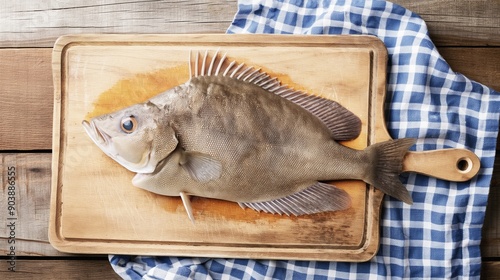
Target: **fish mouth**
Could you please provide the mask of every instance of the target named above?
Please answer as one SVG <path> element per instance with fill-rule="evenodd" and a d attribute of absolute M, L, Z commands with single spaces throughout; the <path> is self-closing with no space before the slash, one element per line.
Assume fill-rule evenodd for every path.
<path fill-rule="evenodd" d="M 82 124 L 86 132 L 93 141 L 99 146 L 108 146 L 111 141 L 111 137 L 106 133 L 102 131 L 97 127 L 93 121 L 90 122 L 90 123 L 83 119 Z"/>
<path fill-rule="evenodd" d="M 116 150 L 113 143 L 113 138 L 108 134 L 96 126 L 95 122 L 91 120 L 90 122 L 83 120 L 82 124 L 85 130 L 88 135 L 97 146 L 99 148 L 107 155 L 113 159 L 121 165 L 130 171 L 135 172 L 141 172 L 146 174 L 154 171 L 154 167 L 148 167 L 151 160 L 151 152 L 144 156 L 142 158 L 139 162 L 131 162 L 119 154 Z M 143 169 L 146 167 L 147 169 Z"/>

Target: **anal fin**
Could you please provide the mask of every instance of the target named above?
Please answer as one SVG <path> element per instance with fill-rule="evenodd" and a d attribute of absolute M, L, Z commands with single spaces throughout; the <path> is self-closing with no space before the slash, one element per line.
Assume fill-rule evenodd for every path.
<path fill-rule="evenodd" d="M 250 208 L 257 211 L 262 211 L 267 213 L 278 214 L 294 215 L 296 216 L 323 212 L 344 210 L 350 207 L 351 203 L 351 200 L 348 194 L 343 190 L 332 185 L 319 182 L 316 183 L 301 191 L 285 197 L 269 201 L 255 202 L 239 202 L 239 205 L 243 208 Z"/>

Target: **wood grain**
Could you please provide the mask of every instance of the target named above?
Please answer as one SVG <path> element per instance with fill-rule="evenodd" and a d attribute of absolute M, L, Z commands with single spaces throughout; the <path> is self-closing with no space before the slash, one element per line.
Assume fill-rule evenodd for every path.
<path fill-rule="evenodd" d="M 101 1 L 97 4 L 91 4 L 87 1 L 81 0 L 75 1 L 54 0 L 50 1 L 24 1 L 20 2 L 6 1 L 4 5 L 0 10 L 0 47 L 51 47 L 60 35 L 89 33 L 224 33 L 229 26 L 237 8 L 236 0 L 213 1 L 205 0 L 185 1 L 181 0 L 159 1 L 147 0 L 143 1 L 129 0 L 111 0 Z"/>
<path fill-rule="evenodd" d="M 486 261 L 482 263 L 481 274 L 481 279 L 493 280 L 497 280 L 500 279 L 500 261 Z"/>
<path fill-rule="evenodd" d="M 500 47 L 485 48 L 479 47 L 464 48 L 462 47 L 444 47 L 439 49 L 440 53 L 454 71 L 462 74 L 469 78 L 492 88 L 500 92 Z"/>
<path fill-rule="evenodd" d="M 51 49 L 0 49 L 0 111 L 2 115 L 2 123 L 0 130 L 0 150 L 27 150 L 50 149 L 52 125 L 53 89 L 51 70 Z"/>
<path fill-rule="evenodd" d="M 18 271 L 14 272 L 9 272 L 4 269 L 0 270 L 0 279 L 30 280 L 35 278 L 38 279 L 80 279 L 84 280 L 91 279 L 122 279 L 113 271 L 106 257 L 98 259 L 80 259 L 76 260 L 72 259 L 62 260 L 17 260 Z M 490 261 L 485 261 L 482 265 L 481 275 L 483 279 L 495 280 L 500 278 L 500 262 Z"/>
<path fill-rule="evenodd" d="M 212 1 L 208 0 L 185 1 L 179 0 L 161 1 L 107 0 L 94 5 L 82 0 L 75 1 L 53 0 L 51 1 L 6 1 L 0 12 L 0 47 L 51 47 L 59 36 L 70 34 L 93 33 L 223 33 L 229 26 L 237 10 L 237 0 Z M 423 1 L 395 0 L 394 2 L 420 14 L 427 23 L 431 37 L 438 46 L 500 46 L 500 1 L 477 1 L 431 0 Z"/>
<path fill-rule="evenodd" d="M 16 256 L 60 256 L 62 254 L 53 248 L 48 241 L 48 224 L 50 209 L 50 187 L 51 165 L 51 154 L 13 153 L 0 153 L 0 167 L 1 172 L 0 185 L 5 186 L 14 178 L 15 186 L 15 205 L 14 215 L 3 215 L 7 213 L 8 190 L 7 187 L 2 187 L 2 194 L 0 197 L 0 205 L 2 205 L 2 218 L 16 218 L 13 220 L 4 220 L 0 225 L 0 243 L 4 245 L 0 247 L 0 254 L 5 257 L 10 251 L 10 245 L 14 245 Z M 7 243 L 11 234 L 14 229 L 15 243 Z M 11 222 L 14 222 L 15 227 L 11 229 L 6 226 Z M 10 171 L 16 174 L 9 174 Z"/>
<path fill-rule="evenodd" d="M 494 168 L 494 172 L 490 188 L 490 193 L 488 199 L 488 205 L 486 209 L 485 219 L 483 227 L 481 247 L 481 252 L 483 257 L 488 257 L 492 258 L 496 257 L 500 257 L 500 218 L 499 220 L 500 207 L 500 150 L 497 149 Z"/>
<path fill-rule="evenodd" d="M 414 1 L 409 0 L 395 0 L 394 2 L 420 15 L 425 21 L 428 27 L 430 33 L 430 37 L 437 46 L 500 46 L 500 6 L 500 1 L 494 1 L 481 0 L 471 1 L 441 0 Z"/>
<path fill-rule="evenodd" d="M 33 260 L 18 259 L 16 262 L 16 272 L 11 272 L 3 268 L 5 262 L 2 259 L 2 269 L 0 269 L 0 279 L 30 280 L 33 279 L 80 279 L 84 280 L 91 279 L 122 279 L 114 271 L 110 265 L 108 259 L 103 257 L 98 259 L 78 259 L 56 260 L 47 259 Z"/>

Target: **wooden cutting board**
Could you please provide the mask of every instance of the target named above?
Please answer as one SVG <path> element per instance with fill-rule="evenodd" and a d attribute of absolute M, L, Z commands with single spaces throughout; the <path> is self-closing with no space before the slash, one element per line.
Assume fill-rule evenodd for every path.
<path fill-rule="evenodd" d="M 192 204 L 196 221 L 192 223 L 187 217 L 180 198 L 160 196 L 135 187 L 130 182 L 134 175 L 105 155 L 86 134 L 81 124 L 82 120 L 132 104 L 186 81 L 188 77 L 188 59 L 190 51 L 219 50 L 233 60 L 264 69 L 293 87 L 337 101 L 361 118 L 363 125 L 361 135 L 354 140 L 342 144 L 358 149 L 389 139 L 383 118 L 386 78 L 387 53 L 383 44 L 377 38 L 366 36 L 288 36 L 266 35 L 78 35 L 61 37 L 55 45 L 53 55 L 53 71 L 55 90 L 52 202 L 49 237 L 52 245 L 62 251 L 76 253 L 106 253 L 249 258 L 357 261 L 368 261 L 377 251 L 379 243 L 379 215 L 383 194 L 360 181 L 332 182 L 347 191 L 352 199 L 352 206 L 349 210 L 296 217 L 273 215 L 240 208 L 236 203 L 203 198 L 192 198 Z M 469 167 L 478 162 L 467 162 L 460 166 L 462 173 L 470 172 Z M 410 154 L 408 162 L 418 162 L 422 157 Z M 412 169 L 411 163 L 404 168 Z"/>

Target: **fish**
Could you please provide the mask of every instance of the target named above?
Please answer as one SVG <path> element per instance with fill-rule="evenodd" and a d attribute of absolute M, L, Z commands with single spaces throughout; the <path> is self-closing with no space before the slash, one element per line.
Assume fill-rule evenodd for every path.
<path fill-rule="evenodd" d="M 156 95 L 144 102 L 81 122 L 90 138 L 103 152 L 125 168 L 137 174 L 132 179 L 132 185 L 154 193 L 167 196 L 180 196 L 190 221 L 195 221 L 190 200 L 192 196 L 224 200 L 238 203 L 241 207 L 267 213 L 296 216 L 348 209 L 352 205 L 348 192 L 325 182 L 339 180 L 361 180 L 375 187 L 386 194 L 409 204 L 413 202 L 411 196 L 399 179 L 405 155 L 416 139 L 405 138 L 376 143 L 360 150 L 347 147 L 338 142 L 357 138 L 361 130 L 361 119 L 339 103 L 283 85 L 277 77 L 273 77 L 260 69 L 233 60 L 218 51 L 193 54 L 189 51 L 189 79 L 184 83 Z"/>

